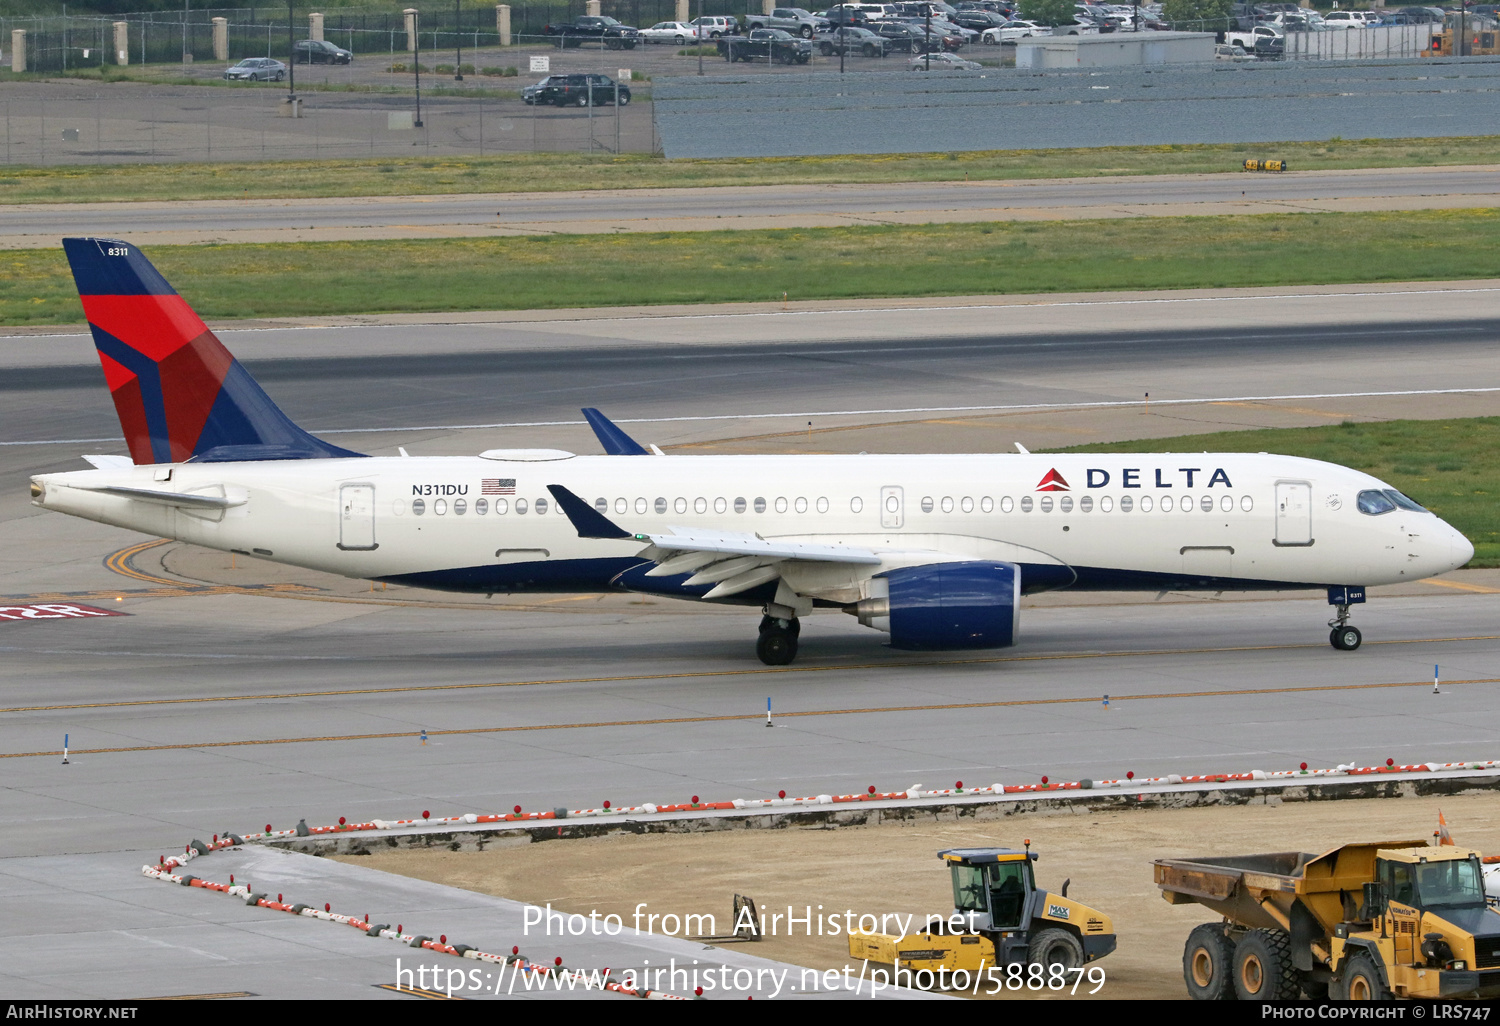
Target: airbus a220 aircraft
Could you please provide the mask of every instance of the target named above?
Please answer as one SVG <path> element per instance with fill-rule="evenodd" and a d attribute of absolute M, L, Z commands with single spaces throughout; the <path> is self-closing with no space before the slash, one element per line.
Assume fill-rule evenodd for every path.
<path fill-rule="evenodd" d="M 1362 640 L 1348 613 L 1369 586 L 1419 579 L 1463 566 L 1474 548 L 1459 532 L 1380 479 L 1332 463 L 1270 454 L 675 456 L 649 453 L 595 411 L 586 411 L 608 455 L 591 457 L 553 450 L 493 450 L 469 457 L 393 458 L 365 456 L 316 439 L 287 418 L 136 248 L 122 241 L 82 238 L 63 242 L 131 456 L 87 456 L 97 469 L 33 477 L 31 491 L 36 506 L 155 535 L 351 577 L 462 592 L 499 593 L 621 590 L 761 608 L 758 657 L 775 666 L 795 659 L 801 619 L 815 608 L 842 609 L 906 650 L 1001 648 L 1017 641 L 1020 596 L 1049 589 L 1328 589 L 1333 647 L 1354 650 Z"/>

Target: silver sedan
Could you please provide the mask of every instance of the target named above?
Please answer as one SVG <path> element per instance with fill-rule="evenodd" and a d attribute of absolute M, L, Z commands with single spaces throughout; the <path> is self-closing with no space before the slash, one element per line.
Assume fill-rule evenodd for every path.
<path fill-rule="evenodd" d="M 267 58 L 248 58 L 225 70 L 223 77 L 227 80 L 258 81 L 282 81 L 286 74 L 287 66 L 278 60 Z"/>

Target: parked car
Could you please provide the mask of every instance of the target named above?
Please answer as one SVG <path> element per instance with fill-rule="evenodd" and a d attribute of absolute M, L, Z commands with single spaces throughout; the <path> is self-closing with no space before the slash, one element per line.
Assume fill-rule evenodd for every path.
<path fill-rule="evenodd" d="M 287 66 L 278 60 L 267 58 L 248 58 L 227 69 L 223 74 L 225 80 L 255 81 L 282 81 L 286 74 Z"/>
<path fill-rule="evenodd" d="M 692 24 L 698 26 L 704 30 L 704 37 L 711 39 L 718 39 L 727 35 L 739 35 L 739 23 L 735 18 L 726 16 L 703 16 L 693 20 Z"/>
<path fill-rule="evenodd" d="M 1241 46 L 1237 44 L 1215 44 L 1215 59 L 1236 62 L 1252 62 L 1257 60 L 1256 56 L 1248 52 Z"/>
<path fill-rule="evenodd" d="M 294 48 L 296 63 L 351 64 L 353 53 L 325 40 L 298 40 Z"/>
<path fill-rule="evenodd" d="M 979 63 L 961 58 L 951 53 L 934 53 L 929 55 L 911 58 L 908 65 L 911 70 L 920 72 L 925 71 L 957 70 L 970 71 L 982 70 L 983 66 Z"/>
<path fill-rule="evenodd" d="M 1279 28 L 1269 25 L 1257 25 L 1249 30 L 1231 30 L 1225 33 L 1224 43 L 1237 44 L 1260 56 L 1280 56 L 1285 50 L 1285 35 Z"/>
<path fill-rule="evenodd" d="M 834 54 L 859 53 L 867 57 L 884 57 L 887 51 L 886 41 L 880 36 L 866 28 L 844 26 L 833 30 L 819 40 L 818 46 L 822 56 L 830 56 Z"/>
<path fill-rule="evenodd" d="M 770 15 L 747 15 L 746 28 L 752 31 L 759 28 L 780 29 L 807 39 L 813 39 L 818 32 L 831 30 L 832 24 L 825 18 L 821 18 L 801 8 L 774 8 Z"/>
<path fill-rule="evenodd" d="M 610 16 L 579 16 L 572 24 L 553 25 L 549 24 L 543 26 L 543 35 L 555 38 L 555 45 L 560 49 L 581 47 L 585 42 L 599 42 L 606 49 L 634 49 L 640 37 L 638 28 L 623 24 Z"/>
<path fill-rule="evenodd" d="M 722 38 L 718 44 L 719 50 L 730 63 L 762 58 L 770 62 L 788 65 L 795 63 L 808 64 L 814 51 L 811 43 L 782 29 L 753 29 L 747 37 L 736 37 Z"/>
<path fill-rule="evenodd" d="M 1018 39 L 1050 34 L 1050 29 L 1034 22 L 1017 19 L 1010 21 L 999 27 L 986 30 L 981 35 L 981 41 L 987 44 L 994 45 L 1005 43 L 1013 43 Z"/>
<path fill-rule="evenodd" d="M 1322 18 L 1327 28 L 1336 29 L 1363 28 L 1372 21 L 1367 16 L 1372 12 L 1347 10 L 1331 11 Z"/>
<path fill-rule="evenodd" d="M 632 98 L 628 86 L 616 83 L 608 76 L 596 74 L 568 74 L 559 76 L 551 76 L 547 87 L 537 93 L 534 102 L 540 104 L 550 104 L 561 107 L 572 106 L 581 107 L 614 104 L 618 101 L 619 106 L 627 105 Z"/>
<path fill-rule="evenodd" d="M 901 52 L 919 54 L 932 50 L 956 49 L 962 41 L 955 37 L 946 37 L 934 30 L 930 37 L 921 23 L 882 22 L 872 26 L 872 30 L 885 39 L 888 52 Z"/>
<path fill-rule="evenodd" d="M 689 23 L 669 21 L 658 23 L 646 29 L 639 30 L 640 39 L 645 43 L 685 45 L 690 41 L 697 42 L 697 27 Z"/>
<path fill-rule="evenodd" d="M 996 13 L 985 11 L 960 11 L 945 19 L 961 27 L 970 29 L 981 33 L 992 28 L 997 28 L 1005 24 L 1007 19 Z"/>
<path fill-rule="evenodd" d="M 560 84 L 565 75 L 548 75 L 536 83 L 525 86 L 522 90 L 522 99 L 524 103 L 531 105 L 537 103 L 537 96 L 553 84 Z"/>

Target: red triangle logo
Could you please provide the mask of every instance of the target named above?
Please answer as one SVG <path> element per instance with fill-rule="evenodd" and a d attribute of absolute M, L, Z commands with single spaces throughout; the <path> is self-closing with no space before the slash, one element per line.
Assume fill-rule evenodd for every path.
<path fill-rule="evenodd" d="M 1042 478 L 1036 489 L 1038 491 L 1066 491 L 1071 489 L 1065 480 L 1054 467 Z"/>

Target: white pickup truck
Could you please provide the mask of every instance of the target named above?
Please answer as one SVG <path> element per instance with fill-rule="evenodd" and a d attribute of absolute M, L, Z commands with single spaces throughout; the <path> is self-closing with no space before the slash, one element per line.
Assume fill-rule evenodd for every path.
<path fill-rule="evenodd" d="M 770 14 L 749 15 L 746 19 L 746 30 L 763 28 L 784 30 L 794 35 L 799 35 L 806 39 L 812 39 L 818 32 L 826 31 L 831 27 L 827 19 L 819 18 L 806 10 L 798 8 L 775 8 Z"/>
<path fill-rule="evenodd" d="M 1247 30 L 1232 29 L 1225 32 L 1223 42 L 1232 45 L 1240 45 L 1248 52 L 1260 55 L 1279 55 L 1285 51 L 1285 32 L 1274 25 L 1261 24 Z"/>

